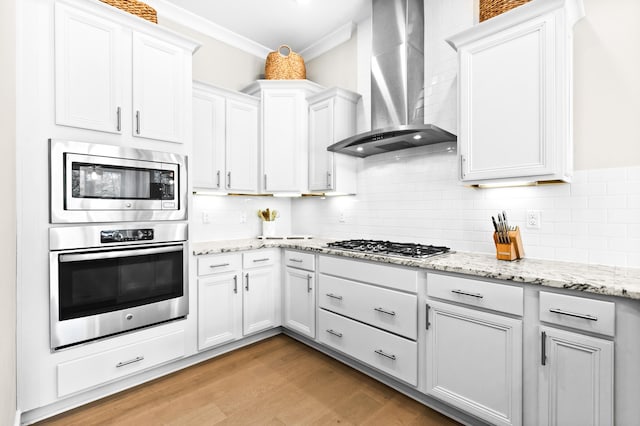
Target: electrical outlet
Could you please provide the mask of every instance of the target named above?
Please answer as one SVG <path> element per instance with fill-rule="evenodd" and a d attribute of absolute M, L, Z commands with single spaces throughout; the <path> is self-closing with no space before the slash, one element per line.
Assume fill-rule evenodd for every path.
<path fill-rule="evenodd" d="M 526 214 L 526 227 L 532 229 L 540 229 L 541 223 L 541 214 L 539 210 L 528 210 Z"/>
<path fill-rule="evenodd" d="M 346 216 L 344 211 L 341 211 L 338 219 L 340 223 L 345 223 L 346 221 Z"/>
<path fill-rule="evenodd" d="M 245 224 L 247 221 L 247 217 L 246 213 L 242 213 L 240 216 L 240 222 L 241 224 Z"/>
<path fill-rule="evenodd" d="M 210 216 L 209 212 L 202 212 L 202 223 L 205 224 L 209 224 L 210 222 Z"/>

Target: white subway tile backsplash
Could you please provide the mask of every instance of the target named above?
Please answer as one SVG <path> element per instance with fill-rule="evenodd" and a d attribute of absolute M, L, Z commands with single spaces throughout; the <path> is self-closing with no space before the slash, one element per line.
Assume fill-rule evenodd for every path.
<path fill-rule="evenodd" d="M 571 184 L 545 185 L 531 187 L 480 189 L 466 187 L 457 180 L 457 155 L 445 150 L 441 144 L 369 157 L 360 161 L 358 179 L 358 195 L 324 200 L 314 199 L 296 199 L 292 201 L 292 228 L 295 233 L 311 233 L 315 235 L 339 238 L 379 238 L 447 245 L 454 250 L 495 253 L 490 218 L 505 209 L 512 224 L 520 226 L 527 257 L 589 263 L 640 267 L 640 256 L 636 251 L 640 244 L 640 167 L 616 169 L 577 171 Z M 541 211 L 541 229 L 530 229 L 525 227 L 527 209 Z M 340 210 L 346 213 L 347 223 L 338 223 Z M 338 199 L 348 200 L 339 205 Z"/>

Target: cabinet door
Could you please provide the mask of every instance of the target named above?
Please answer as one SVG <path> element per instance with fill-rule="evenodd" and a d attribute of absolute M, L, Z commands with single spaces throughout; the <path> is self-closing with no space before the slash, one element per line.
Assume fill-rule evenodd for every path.
<path fill-rule="evenodd" d="M 193 114 L 193 154 L 191 163 L 193 172 L 193 184 L 195 188 L 204 188 L 212 190 L 224 189 L 224 181 L 225 171 L 224 167 L 225 155 L 225 97 L 199 90 L 194 90 L 192 110 Z"/>
<path fill-rule="evenodd" d="M 460 115 L 459 144 L 463 181 L 548 175 L 553 174 L 561 144 L 567 143 L 563 136 L 555 133 L 557 88 L 555 75 L 556 55 L 553 17 L 548 15 L 511 28 L 461 48 L 460 53 Z"/>
<path fill-rule="evenodd" d="M 224 274 L 198 279 L 198 348 L 201 350 L 232 341 L 242 337 L 242 303 L 241 280 L 240 271 L 236 273 Z"/>
<path fill-rule="evenodd" d="M 183 132 L 182 128 L 185 93 L 184 59 L 185 54 L 183 49 L 149 36 L 133 32 L 133 79 L 132 83 L 133 97 L 133 135 L 142 137 L 174 142 L 182 142 Z"/>
<path fill-rule="evenodd" d="M 614 361 L 613 342 L 588 336 L 547 327 L 540 327 L 541 343 L 542 349 L 538 383 L 539 421 L 539 425 L 614 425 L 614 395 L 613 382 L 614 372 L 613 367 Z"/>
<path fill-rule="evenodd" d="M 263 189 L 268 192 L 300 192 L 306 189 L 306 162 L 303 155 L 306 151 L 307 135 L 307 124 L 306 101 L 301 91 L 291 90 L 264 90 L 263 95 L 263 160 L 264 174 Z"/>
<path fill-rule="evenodd" d="M 122 65 L 119 60 L 121 53 L 121 28 L 111 21 L 56 3 L 55 8 L 55 76 L 56 124 L 114 133 L 120 133 L 122 122 L 122 92 L 121 81 Z"/>
<path fill-rule="evenodd" d="M 241 102 L 229 99 L 227 103 L 226 120 L 226 188 L 231 191 L 250 193 L 257 193 L 258 177 L 258 104 Z"/>
<path fill-rule="evenodd" d="M 298 269 L 287 267 L 285 271 L 284 290 L 284 326 L 312 338 L 315 338 L 315 279 L 313 273 Z"/>
<path fill-rule="evenodd" d="M 333 189 L 334 174 L 333 153 L 327 151 L 327 147 L 334 143 L 334 99 L 328 99 L 309 106 L 309 189 L 313 191 L 323 191 Z"/>
<path fill-rule="evenodd" d="M 272 328 L 278 326 L 277 316 L 276 293 L 278 287 L 274 277 L 273 267 L 251 269 L 244 272 L 243 323 L 243 334 L 246 335 Z"/>
<path fill-rule="evenodd" d="M 428 301 L 430 326 L 427 332 L 427 393 L 496 425 L 520 425 L 522 421 L 522 321 L 493 314 L 436 302 Z"/>

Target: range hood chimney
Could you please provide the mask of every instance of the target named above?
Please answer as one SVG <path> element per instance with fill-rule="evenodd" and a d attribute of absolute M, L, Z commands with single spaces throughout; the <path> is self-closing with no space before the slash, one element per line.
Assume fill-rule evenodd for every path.
<path fill-rule="evenodd" d="M 362 133 L 328 146 L 327 150 L 359 157 L 365 157 L 386 152 L 444 142 L 457 141 L 456 136 L 432 124 L 424 124 L 424 0 L 372 0 L 372 7 L 371 107 L 372 131 Z"/>

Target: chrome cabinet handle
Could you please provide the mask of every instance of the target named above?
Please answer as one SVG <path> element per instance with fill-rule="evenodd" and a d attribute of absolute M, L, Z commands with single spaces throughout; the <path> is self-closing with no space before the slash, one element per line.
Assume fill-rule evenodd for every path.
<path fill-rule="evenodd" d="M 307 274 L 307 291 L 310 292 L 311 292 L 312 288 L 311 287 L 311 280 L 312 276 L 309 274 Z"/>
<path fill-rule="evenodd" d="M 117 108 L 117 131 L 121 131 L 121 108 L 119 105 Z"/>
<path fill-rule="evenodd" d="M 137 110 L 136 113 L 135 117 L 136 119 L 136 134 L 140 135 L 140 111 Z"/>
<path fill-rule="evenodd" d="M 343 337 L 343 334 L 335 331 L 332 329 L 327 329 L 326 332 L 333 335 L 338 337 L 341 338 Z"/>
<path fill-rule="evenodd" d="M 264 189 L 266 192 L 267 188 L 267 175 L 265 172 L 264 177 Z"/>
<path fill-rule="evenodd" d="M 121 362 L 120 361 L 117 365 L 116 363 L 116 368 L 119 368 L 124 366 L 142 361 L 145 358 L 142 356 L 138 356 L 134 358 L 133 359 Z"/>
<path fill-rule="evenodd" d="M 428 330 L 430 325 L 429 319 L 429 315 L 430 305 L 426 304 L 426 330 Z"/>
<path fill-rule="evenodd" d="M 234 275 L 233 279 L 234 281 L 234 294 L 237 294 L 238 286 L 237 279 L 237 275 Z"/>
<path fill-rule="evenodd" d="M 231 171 L 227 172 L 227 188 L 230 189 L 231 187 L 231 172 L 229 172 Z"/>
<path fill-rule="evenodd" d="M 341 300 L 343 299 L 343 297 L 338 295 L 335 295 L 331 293 L 327 293 L 326 296 L 327 296 L 334 299 Z"/>
<path fill-rule="evenodd" d="M 389 354 L 380 349 L 378 350 L 373 351 L 377 354 L 395 361 L 397 359 L 395 355 L 391 354 Z"/>
<path fill-rule="evenodd" d="M 462 295 L 469 296 L 482 299 L 483 297 L 483 295 L 478 293 L 470 293 L 460 290 L 451 290 L 451 292 L 457 294 Z"/>
<path fill-rule="evenodd" d="M 542 330 L 541 335 L 541 365 L 546 365 L 546 332 Z"/>
<path fill-rule="evenodd" d="M 303 259 L 291 258 L 290 257 L 289 261 L 298 263 L 302 263 L 303 261 Z"/>
<path fill-rule="evenodd" d="M 249 273 L 246 273 L 245 278 L 246 276 L 246 284 L 245 288 L 248 293 L 249 289 Z"/>
<path fill-rule="evenodd" d="M 220 188 L 221 182 L 221 172 L 219 169 L 217 172 L 217 188 Z"/>
<path fill-rule="evenodd" d="M 327 187 L 328 189 L 332 189 L 332 176 L 331 172 L 327 172 Z"/>
<path fill-rule="evenodd" d="M 464 179 L 465 175 L 464 170 L 464 164 L 465 160 L 463 155 L 460 155 L 460 175 L 461 179 Z"/>
<path fill-rule="evenodd" d="M 262 258 L 260 259 L 254 259 L 253 262 L 255 263 L 268 261 L 271 259 L 269 258 Z"/>
<path fill-rule="evenodd" d="M 389 311 L 384 309 L 385 308 L 379 307 L 374 308 L 374 310 L 378 312 L 392 316 L 394 316 L 397 314 L 393 311 Z"/>
<path fill-rule="evenodd" d="M 569 316 L 588 320 L 593 321 L 597 321 L 598 319 L 597 317 L 587 314 L 582 314 L 566 311 L 559 309 L 549 309 L 549 312 L 555 313 L 557 314 Z"/>
<path fill-rule="evenodd" d="M 225 267 L 231 265 L 228 263 L 224 263 L 222 264 L 210 265 L 210 268 L 212 268 Z"/>

